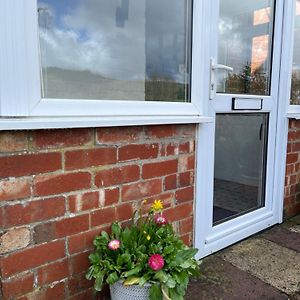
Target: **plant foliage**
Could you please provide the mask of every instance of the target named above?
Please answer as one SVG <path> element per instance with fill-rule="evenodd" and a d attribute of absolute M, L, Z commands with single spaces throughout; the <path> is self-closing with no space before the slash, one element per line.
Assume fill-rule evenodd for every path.
<path fill-rule="evenodd" d="M 199 272 L 199 262 L 194 259 L 197 249 L 187 247 L 176 234 L 171 224 L 157 222 L 157 216 L 163 216 L 157 201 L 145 216 L 142 215 L 142 209 L 134 213 L 130 226 L 122 228 L 120 224 L 116 222 L 111 225 L 111 235 L 104 231 L 94 239 L 95 252 L 89 256 L 91 264 L 85 277 L 90 280 L 94 279 L 94 290 L 100 291 L 105 283 L 112 285 L 119 280 L 123 280 L 123 285 L 129 285 L 138 284 L 142 286 L 146 283 L 152 284 L 149 296 L 150 300 L 170 299 L 179 300 L 183 299 L 189 280 L 190 276 L 197 276 Z M 150 256 L 158 253 L 163 259 L 164 263 L 162 268 L 155 271 L 149 263 Z M 109 246 L 111 241 L 116 240 L 120 242 L 119 248 L 112 250 Z"/>

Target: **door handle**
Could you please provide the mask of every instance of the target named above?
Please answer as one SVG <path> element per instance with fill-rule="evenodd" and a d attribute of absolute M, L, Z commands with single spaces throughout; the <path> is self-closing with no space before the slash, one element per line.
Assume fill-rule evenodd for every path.
<path fill-rule="evenodd" d="M 216 82 L 215 77 L 216 79 L 215 72 L 217 70 L 224 70 L 229 72 L 233 72 L 233 68 L 232 67 L 221 64 L 215 64 L 214 60 L 215 59 L 211 58 L 210 63 L 210 99 L 211 101 L 214 97 L 216 92 Z"/>

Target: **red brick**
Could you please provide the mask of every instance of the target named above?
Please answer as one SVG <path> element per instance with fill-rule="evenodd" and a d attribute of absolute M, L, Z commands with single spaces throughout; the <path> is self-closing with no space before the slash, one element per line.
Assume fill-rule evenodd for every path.
<path fill-rule="evenodd" d="M 186 143 L 181 143 L 179 146 L 179 153 L 181 154 L 185 154 L 190 152 L 190 142 L 184 142 Z"/>
<path fill-rule="evenodd" d="M 95 182 L 96 186 L 100 187 L 111 186 L 125 183 L 137 181 L 140 177 L 140 169 L 138 165 L 130 165 L 128 166 L 118 167 L 100 171 L 100 172 L 96 173 L 95 180 Z"/>
<path fill-rule="evenodd" d="M 44 223 L 37 225 L 34 229 L 34 239 L 36 243 L 46 242 L 50 240 L 64 237 L 79 233 L 85 231 L 89 229 L 89 216 L 88 214 L 82 215 L 74 217 L 68 218 L 63 219 L 58 221 L 53 221 L 48 223 Z"/>
<path fill-rule="evenodd" d="M 180 187 L 184 187 L 189 186 L 193 183 L 192 176 L 192 172 L 188 171 L 189 172 L 180 173 L 179 176 L 179 183 Z"/>
<path fill-rule="evenodd" d="M 127 203 L 119 205 L 116 208 L 116 220 L 120 221 L 124 221 L 128 220 L 132 218 L 133 210 L 133 208 L 131 204 Z"/>
<path fill-rule="evenodd" d="M 38 281 L 39 285 L 43 285 L 47 284 L 64 279 L 64 278 L 68 277 L 69 273 L 69 268 L 68 261 L 69 260 L 65 259 L 64 260 L 55 262 L 56 263 L 49 264 L 45 266 L 38 269 Z"/>
<path fill-rule="evenodd" d="M 115 216 L 115 208 L 113 207 L 107 207 L 109 208 L 105 208 L 98 210 L 93 211 L 91 215 L 91 226 L 93 227 L 110 223 L 116 219 Z"/>
<path fill-rule="evenodd" d="M 172 143 L 170 145 L 169 143 L 166 147 L 166 155 L 168 156 L 177 155 L 179 154 L 179 150 L 178 145 L 176 145 Z"/>
<path fill-rule="evenodd" d="M 298 153 L 289 153 L 287 156 L 286 164 L 287 162 L 287 164 L 294 163 L 298 161 Z"/>
<path fill-rule="evenodd" d="M 194 198 L 194 187 L 187 187 L 176 191 L 175 196 L 176 200 L 179 202 L 183 202 L 192 201 Z"/>
<path fill-rule="evenodd" d="M 135 160 L 140 159 L 144 159 L 157 158 L 159 150 L 158 144 L 138 144 L 136 145 L 133 144 L 129 145 L 123 146 L 119 148 L 119 155 L 118 157 L 119 161 Z"/>
<path fill-rule="evenodd" d="M 57 240 L 59 241 L 50 242 L 46 244 L 36 246 L 14 253 L 7 257 L 1 259 L 0 264 L 2 272 L 2 277 L 7 277 L 17 273 L 31 269 L 47 263 L 53 261 L 63 258 L 65 255 L 65 242 L 61 240 Z"/>
<path fill-rule="evenodd" d="M 13 177 L 23 176 L 42 173 L 50 172 L 59 170 L 62 166 L 62 162 L 61 153 L 41 153 L 37 154 L 28 154 L 20 155 L 6 156 L 0 157 L 0 178 L 8 177 L 12 176 Z"/>
<path fill-rule="evenodd" d="M 9 280 L 5 281 L 2 282 L 3 300 L 10 299 L 14 297 L 28 293 L 32 291 L 33 289 L 34 277 L 32 273 L 27 273 L 29 274 L 24 274 L 19 277 L 15 277 Z"/>
<path fill-rule="evenodd" d="M 193 233 L 193 217 L 190 217 L 190 218 L 183 220 L 179 222 L 179 228 L 180 234 Z"/>
<path fill-rule="evenodd" d="M 188 246 L 191 246 L 191 241 L 192 243 L 190 234 L 186 234 L 181 236 L 180 235 L 181 240 Z"/>
<path fill-rule="evenodd" d="M 53 198 L 34 201 L 28 202 L 24 205 L 22 204 L 10 205 L 5 208 L 6 216 L 6 221 L 5 223 L 6 227 L 17 226 L 28 224 L 36 222 L 50 219 L 61 216 L 65 215 L 65 197 L 57 197 Z"/>
<path fill-rule="evenodd" d="M 196 131 L 196 126 L 193 124 L 185 124 L 187 125 L 182 125 L 181 128 L 181 135 L 187 137 L 195 137 Z"/>
<path fill-rule="evenodd" d="M 65 153 L 65 168 L 68 170 L 73 170 L 87 168 L 97 166 L 99 166 L 116 163 L 117 159 L 117 149 L 112 147 L 106 147 L 108 148 L 103 148 L 87 149 L 81 150 L 69 151 Z"/>
<path fill-rule="evenodd" d="M 183 156 L 179 157 L 179 164 L 178 166 L 179 172 L 184 172 L 189 170 L 193 170 L 195 167 L 195 156 L 193 155 L 189 155 L 191 156 Z"/>
<path fill-rule="evenodd" d="M 165 177 L 164 186 L 164 190 L 166 191 L 176 189 L 177 185 L 177 175 L 175 174 L 170 175 Z"/>
<path fill-rule="evenodd" d="M 87 280 L 85 277 L 85 273 L 87 272 L 84 272 L 84 273 L 73 276 L 74 277 L 69 278 L 68 285 L 68 289 L 70 296 L 77 294 L 83 291 L 84 290 L 88 289 L 93 286 L 93 281 L 91 280 Z"/>
<path fill-rule="evenodd" d="M 143 133 L 143 127 L 112 127 L 110 128 L 98 128 L 97 131 L 97 142 L 100 144 L 110 144 L 131 143 L 137 141 L 141 136 Z"/>
<path fill-rule="evenodd" d="M 10 152 L 23 151 L 28 149 L 28 143 L 27 132 L 25 131 L 1 131 L 0 134 L 0 152 Z"/>
<path fill-rule="evenodd" d="M 99 192 L 95 191 L 97 192 L 89 192 L 82 194 L 73 195 L 68 197 L 69 208 L 70 212 L 74 213 L 89 210 L 94 209 L 99 207 Z"/>
<path fill-rule="evenodd" d="M 172 160 L 156 162 L 152 163 L 144 164 L 142 168 L 142 177 L 145 179 L 153 178 L 171 174 L 177 172 L 178 164 L 178 160 L 176 159 L 177 160 Z"/>
<path fill-rule="evenodd" d="M 93 299 L 94 295 L 94 291 L 93 289 L 89 289 L 84 291 L 78 294 L 74 295 L 70 298 L 67 299 L 69 300 L 82 300 Z M 104 300 L 109 299 L 108 296 L 105 298 L 101 298 L 100 294 L 104 293 L 101 291 L 102 292 L 97 292 L 97 300 Z M 109 295 L 108 293 L 107 295 Z"/>
<path fill-rule="evenodd" d="M 155 125 L 153 126 L 147 126 L 146 129 L 147 136 L 151 138 L 164 138 L 176 136 L 177 132 L 178 125 Z"/>
<path fill-rule="evenodd" d="M 160 194 L 162 191 L 162 180 L 160 179 L 154 179 L 148 181 L 130 184 L 128 185 L 124 185 L 121 192 L 122 196 L 121 196 L 123 201 L 128 201 L 140 199 L 150 196 Z"/>
<path fill-rule="evenodd" d="M 68 238 L 68 249 L 70 254 L 78 253 L 83 251 L 86 250 L 92 249 L 93 245 L 93 241 L 96 236 L 100 234 L 100 230 L 99 229 L 95 229 L 93 230 L 74 235 Z"/>
<path fill-rule="evenodd" d="M 85 252 L 74 256 L 70 257 L 70 274 L 72 275 L 79 274 L 83 272 L 86 272 L 90 264 L 88 257 L 90 253 L 91 252 Z"/>
<path fill-rule="evenodd" d="M 164 211 L 166 212 L 164 212 L 167 218 L 170 222 L 178 221 L 189 217 L 192 215 L 193 211 L 193 204 L 191 203 L 183 203 L 185 204 L 177 205 L 177 206 L 173 208 L 169 208 Z"/>
<path fill-rule="evenodd" d="M 32 132 L 32 146 L 37 149 L 61 148 L 68 147 L 81 146 L 86 145 L 91 143 L 93 138 L 92 131 L 91 129 L 80 128 L 76 129 L 42 130 L 37 130 Z"/>
<path fill-rule="evenodd" d="M 64 300 L 66 299 L 66 295 L 65 290 L 66 290 L 64 282 L 59 282 L 54 285 L 49 285 L 51 286 L 44 287 L 41 289 L 35 289 L 34 292 L 29 294 L 23 298 L 18 298 L 18 300 L 54 300 L 52 299 L 59 300 Z"/>
<path fill-rule="evenodd" d="M 58 221 L 55 223 L 56 227 L 56 235 L 58 238 L 61 237 L 68 236 L 79 233 L 79 232 L 86 231 L 89 227 L 89 215 L 85 214 L 87 215 L 82 215 L 71 218 L 63 219 L 65 220 Z"/>
<path fill-rule="evenodd" d="M 6 201 L 13 200 L 22 199 L 30 197 L 31 193 L 30 188 L 30 181 L 27 179 L 10 179 L 12 180 L 5 181 L 1 181 L 0 184 L 0 201 Z"/>
<path fill-rule="evenodd" d="M 103 203 L 101 197 L 102 193 L 100 191 L 100 203 L 101 201 L 103 206 L 109 206 L 118 203 L 119 199 L 120 189 L 118 188 L 115 188 L 111 189 L 106 189 L 104 192 L 104 196 Z"/>
<path fill-rule="evenodd" d="M 65 290 L 65 284 L 64 282 L 60 282 L 56 284 L 57 285 L 47 287 L 45 291 L 45 295 L 44 299 L 42 298 L 38 298 L 36 299 L 50 300 L 54 300 L 52 299 L 58 300 L 62 300 L 66 299 Z"/>
<path fill-rule="evenodd" d="M 34 194 L 37 196 L 43 196 L 57 194 L 91 188 L 91 175 L 87 172 L 79 172 L 77 173 L 60 174 L 50 175 L 45 175 L 37 176 L 34 180 Z"/>

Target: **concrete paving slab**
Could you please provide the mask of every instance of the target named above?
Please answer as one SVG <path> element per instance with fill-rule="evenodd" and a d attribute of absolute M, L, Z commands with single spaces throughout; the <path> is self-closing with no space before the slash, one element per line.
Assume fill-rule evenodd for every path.
<path fill-rule="evenodd" d="M 250 274 L 239 269 L 228 262 L 225 261 L 216 256 L 212 256 L 205 259 L 204 260 L 201 266 L 201 277 L 197 280 L 191 281 L 185 299 L 188 300 L 253 300 L 289 300 L 288 296 L 274 288 L 268 284 L 263 282 Z"/>
<path fill-rule="evenodd" d="M 300 225 L 295 225 L 289 228 L 289 230 L 293 232 L 299 233 L 300 235 Z"/>
<path fill-rule="evenodd" d="M 289 248 L 296 251 L 300 253 L 300 234 L 291 230 L 291 228 L 288 229 L 281 227 L 276 226 L 270 230 L 261 235 L 263 236 L 262 237 L 267 239 L 280 245 L 283 247 Z"/>
<path fill-rule="evenodd" d="M 220 254 L 222 258 L 242 270 L 246 271 L 283 292 L 289 295 L 297 294 L 300 290 L 300 253 L 283 247 L 271 241 L 259 238 L 252 238 L 240 243 L 225 250 Z"/>

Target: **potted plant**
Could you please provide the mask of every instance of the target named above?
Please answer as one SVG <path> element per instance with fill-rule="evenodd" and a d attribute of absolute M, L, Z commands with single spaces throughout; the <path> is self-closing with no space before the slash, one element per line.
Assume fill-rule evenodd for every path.
<path fill-rule="evenodd" d="M 86 276 L 88 280 L 95 279 L 94 289 L 100 292 L 105 283 L 110 284 L 111 300 L 142 299 L 148 299 L 152 300 L 167 299 L 178 300 L 183 299 L 189 280 L 190 276 L 197 276 L 199 272 L 199 263 L 194 257 L 198 250 L 194 248 L 189 247 L 184 244 L 162 213 L 163 207 L 161 200 L 155 200 L 151 207 L 144 213 L 145 200 L 139 210 L 134 212 L 130 225 L 123 228 L 120 224 L 116 222 L 111 225 L 111 234 L 104 231 L 94 239 L 95 252 L 91 254 L 89 258 L 91 263 Z"/>

